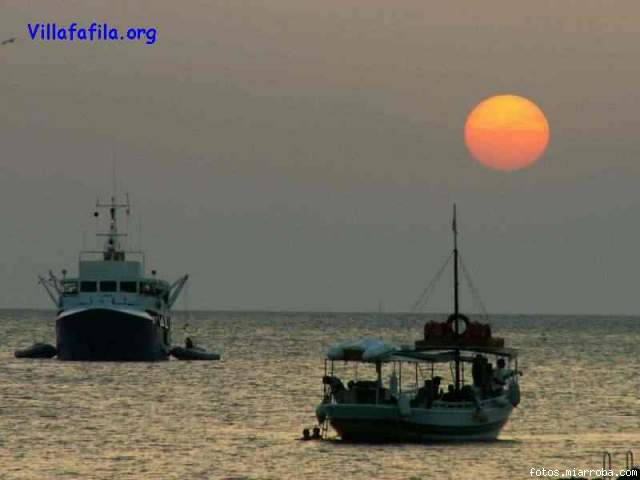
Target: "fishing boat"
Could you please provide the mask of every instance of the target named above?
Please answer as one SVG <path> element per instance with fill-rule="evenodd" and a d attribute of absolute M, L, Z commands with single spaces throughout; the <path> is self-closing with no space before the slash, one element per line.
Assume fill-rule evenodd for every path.
<path fill-rule="evenodd" d="M 108 231 L 96 233 L 100 238 L 104 238 L 104 249 L 100 251 L 82 251 L 79 257 L 77 277 L 67 277 L 65 269 L 60 278 L 49 271 L 49 278 L 40 277 L 40 282 L 57 308 L 56 327 L 57 352 L 59 360 L 106 361 L 152 361 L 168 359 L 171 348 L 171 308 L 189 278 L 186 274 L 171 284 L 157 277 L 154 269 L 149 277 L 145 272 L 145 256 L 143 251 L 124 250 L 122 239 L 128 235 L 118 230 L 117 213 L 124 209 L 129 216 L 130 206 L 128 194 L 125 201 L 118 202 L 114 193 L 106 203 L 97 202 L 94 217 L 100 217 L 99 210 L 104 209 L 108 210 Z"/>
<path fill-rule="evenodd" d="M 457 220 L 454 205 L 453 226 L 453 253 L 454 301 L 453 313 L 443 322 L 430 321 L 425 324 L 423 337 L 411 347 L 396 347 L 374 339 L 338 344 L 329 349 L 324 363 L 323 398 L 315 412 L 324 433 L 331 426 L 342 440 L 360 442 L 429 442 L 452 441 L 486 441 L 495 440 L 520 401 L 519 375 L 516 350 L 504 347 L 504 340 L 492 336 L 490 326 L 470 319 L 459 311 L 459 262 Z M 350 371 L 354 378 L 345 385 L 343 379 Z M 441 381 L 449 378 L 447 389 Z"/>

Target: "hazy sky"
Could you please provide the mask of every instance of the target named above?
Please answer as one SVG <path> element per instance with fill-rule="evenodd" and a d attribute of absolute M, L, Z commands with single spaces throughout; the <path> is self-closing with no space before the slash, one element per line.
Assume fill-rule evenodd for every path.
<path fill-rule="evenodd" d="M 91 241 L 95 225 L 91 215 L 96 197 L 110 192 L 112 151 L 116 155 L 121 186 L 132 193 L 134 239 L 142 219 L 142 241 L 152 267 L 169 279 L 190 272 L 189 308 L 375 310 L 381 300 L 386 310 L 407 310 L 449 253 L 451 203 L 459 203 L 462 254 L 490 311 L 520 313 L 639 313 L 640 259 L 636 252 L 640 241 L 640 4 L 636 1 L 548 0 L 514 1 L 336 0 L 118 1 L 0 0 L 0 38 L 19 37 L 15 43 L 0 47 L 0 138 L 1 246 L 0 307 L 44 307 L 51 303 L 36 282 L 36 274 L 76 268 L 77 252 Z M 509 92 L 533 99 L 547 114 L 552 138 L 545 156 L 531 168 L 507 174 L 488 170 L 470 159 L 462 140 L 465 115 L 484 97 Z M 158 28 L 157 43 L 47 43 L 28 39 L 27 22 L 89 23 L 95 20 L 123 28 L 137 26 Z M 428 309 L 441 312 L 450 306 L 450 285 L 442 284 Z M 473 310 L 468 294 L 463 303 Z"/>

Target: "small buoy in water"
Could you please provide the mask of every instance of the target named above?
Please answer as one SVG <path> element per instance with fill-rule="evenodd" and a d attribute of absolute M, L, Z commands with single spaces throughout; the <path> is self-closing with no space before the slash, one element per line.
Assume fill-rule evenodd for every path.
<path fill-rule="evenodd" d="M 311 440 L 310 432 L 308 428 L 304 428 L 302 434 L 303 432 L 303 440 Z"/>
<path fill-rule="evenodd" d="M 36 343 L 31 346 L 25 349 L 15 351 L 13 355 L 17 358 L 32 358 L 47 359 L 52 358 L 57 355 L 57 349 L 53 346 L 49 344 L 41 343 Z"/>

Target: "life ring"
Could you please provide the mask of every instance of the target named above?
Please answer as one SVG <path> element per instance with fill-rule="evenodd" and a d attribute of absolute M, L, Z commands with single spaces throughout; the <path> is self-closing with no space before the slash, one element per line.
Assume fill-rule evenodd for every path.
<path fill-rule="evenodd" d="M 466 332 L 469 326 L 470 321 L 469 318 L 462 314 L 451 314 L 448 318 L 446 323 L 449 328 L 453 331 L 455 336 L 455 328 L 454 323 L 458 318 L 464 321 L 465 327 L 463 331 L 459 331 L 458 336 L 463 336 Z"/>

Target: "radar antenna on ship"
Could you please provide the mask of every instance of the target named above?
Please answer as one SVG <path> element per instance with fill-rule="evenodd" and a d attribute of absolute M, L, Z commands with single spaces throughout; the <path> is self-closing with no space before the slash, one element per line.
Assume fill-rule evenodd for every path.
<path fill-rule="evenodd" d="M 96 203 L 96 209 L 104 208 L 108 209 L 110 217 L 109 220 L 109 230 L 106 232 L 98 232 L 97 236 L 102 237 L 106 237 L 104 252 L 104 261 L 125 261 L 125 253 L 122 249 L 120 239 L 127 236 L 127 233 L 118 232 L 117 215 L 118 210 L 125 209 L 128 216 L 130 212 L 129 196 L 127 194 L 125 203 L 117 203 L 115 193 L 110 198 L 110 202 L 106 203 L 101 203 L 99 199 Z M 99 213 L 97 210 L 94 215 L 99 217 Z"/>

